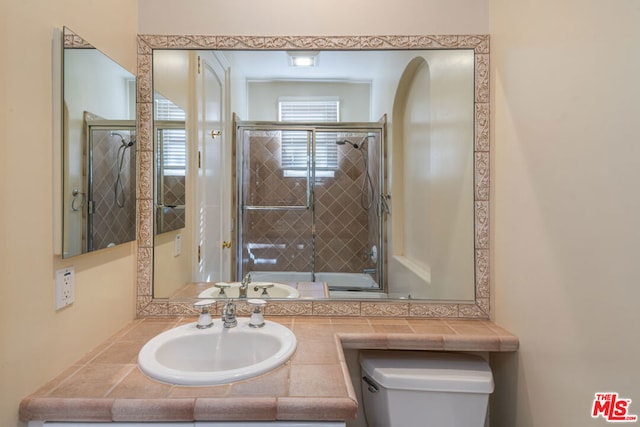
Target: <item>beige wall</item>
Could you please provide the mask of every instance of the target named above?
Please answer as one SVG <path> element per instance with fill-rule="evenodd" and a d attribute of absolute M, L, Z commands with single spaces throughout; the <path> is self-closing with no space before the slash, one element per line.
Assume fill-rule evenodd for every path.
<path fill-rule="evenodd" d="M 494 319 L 520 337 L 521 349 L 517 354 L 502 357 L 493 365 L 498 375 L 498 404 L 492 408 L 493 425 L 527 427 L 607 425 L 603 419 L 591 420 L 590 411 L 595 391 L 615 391 L 632 400 L 632 413 L 640 415 L 640 337 L 639 283 L 640 201 L 640 136 L 638 100 L 640 96 L 640 59 L 637 46 L 640 35 L 640 4 L 635 0 L 611 1 L 491 0 L 493 151 L 492 274 Z"/>
<path fill-rule="evenodd" d="M 185 214 L 185 227 L 180 229 L 163 233 L 154 237 L 154 245 L 155 257 L 163 261 L 154 263 L 154 296 L 158 298 L 166 298 L 171 296 L 185 284 L 192 282 L 192 260 L 193 252 L 192 229 L 194 224 L 193 215 L 193 210 L 186 209 Z M 158 55 L 154 55 L 154 89 L 183 109 L 186 113 L 187 138 L 191 141 L 197 140 L 196 132 L 189 132 L 195 124 L 195 111 L 193 111 L 193 101 L 189 101 L 190 87 L 194 84 L 190 80 L 190 63 L 193 53 L 189 51 L 171 50 L 173 51 L 160 51 Z M 186 204 L 193 200 L 194 196 L 193 181 L 186 177 Z M 175 257 L 175 238 L 177 234 L 181 234 L 181 254 Z M 193 153 L 188 153 L 188 158 L 193 157 Z"/>
<path fill-rule="evenodd" d="M 155 34 L 210 34 L 233 35 L 335 35 L 414 34 L 487 34 L 489 30 L 489 0 L 405 0 L 393 2 L 386 0 L 308 0 L 302 1 L 280 0 L 245 0 L 241 2 L 201 0 L 138 0 L 140 17 L 139 26 L 140 33 Z"/>
<path fill-rule="evenodd" d="M 116 248 L 63 261 L 53 256 L 52 193 L 52 127 L 51 42 L 54 27 L 68 26 L 131 71 L 135 71 L 137 12 L 136 4 L 126 0 L 87 2 L 83 0 L 33 1 L 10 0 L 1 2 L 0 17 L 2 56 L 0 110 L 0 197 L 3 203 L 0 215 L 0 372 L 0 425 L 10 427 L 18 425 L 17 415 L 19 401 L 80 357 L 99 342 L 107 338 L 135 316 L 135 244 L 126 244 Z M 54 270 L 73 264 L 76 272 L 76 300 L 73 305 L 58 312 L 54 311 Z"/>

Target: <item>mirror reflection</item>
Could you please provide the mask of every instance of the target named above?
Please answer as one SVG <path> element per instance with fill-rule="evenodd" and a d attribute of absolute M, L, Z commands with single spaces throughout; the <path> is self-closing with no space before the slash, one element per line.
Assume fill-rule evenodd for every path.
<path fill-rule="evenodd" d="M 475 297 L 474 217 L 474 53 L 472 49 L 347 51 L 230 51 L 153 50 L 155 179 L 154 298 L 266 297 L 271 298 L 399 298 L 473 301 Z"/>
<path fill-rule="evenodd" d="M 160 234 L 180 229 L 185 227 L 186 179 L 187 166 L 186 161 L 187 157 L 186 144 L 185 110 L 157 92 L 154 101 L 155 108 L 154 115 L 154 129 L 156 154 L 155 158 L 156 172 L 155 178 L 156 186 L 156 193 L 155 198 L 156 202 L 155 233 Z"/>
<path fill-rule="evenodd" d="M 320 107 L 323 115 L 329 115 L 333 120 L 332 124 L 307 122 L 299 125 L 279 123 L 237 122 L 238 163 L 242 167 L 237 176 L 238 201 L 237 254 L 236 277 L 275 281 L 326 283 L 325 295 L 334 296 L 341 291 L 367 291 L 366 296 L 385 291 L 383 221 L 388 212 L 385 202 L 383 149 L 385 123 L 349 123 L 336 121 L 339 101 L 334 100 Z M 291 109 L 296 114 L 309 105 L 298 106 L 288 100 L 278 102 L 278 110 Z M 320 291 L 324 285 L 317 285 Z"/>
<path fill-rule="evenodd" d="M 66 27 L 64 31 L 63 71 L 63 258 L 74 256 L 132 241 L 136 239 L 136 104 L 134 76 Z"/>

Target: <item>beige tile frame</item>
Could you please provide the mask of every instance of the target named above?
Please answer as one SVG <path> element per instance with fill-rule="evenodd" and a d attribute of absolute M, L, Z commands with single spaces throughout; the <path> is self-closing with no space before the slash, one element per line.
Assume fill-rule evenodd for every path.
<path fill-rule="evenodd" d="M 489 97 L 489 35 L 358 36 L 264 36 L 138 35 L 137 74 L 138 159 L 139 163 L 138 198 L 137 301 L 136 308 L 138 317 L 187 315 L 197 314 L 188 300 L 153 299 L 152 288 L 153 266 L 153 168 L 152 117 L 153 107 L 152 78 L 152 49 L 292 50 L 435 49 L 473 49 L 475 58 L 475 126 L 474 145 L 475 211 L 475 303 L 431 302 L 423 300 L 353 301 L 304 300 L 271 302 L 266 309 L 266 315 L 327 316 L 370 316 L 432 318 L 488 318 L 490 309 L 489 276 L 489 228 L 490 162 L 489 123 L 490 118 Z M 249 313 L 248 308 L 240 302 L 239 313 Z"/>

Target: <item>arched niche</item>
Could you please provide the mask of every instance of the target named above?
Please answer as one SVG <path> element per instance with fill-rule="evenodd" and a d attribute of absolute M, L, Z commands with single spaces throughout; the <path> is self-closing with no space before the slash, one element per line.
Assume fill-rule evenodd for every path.
<path fill-rule="evenodd" d="M 395 287 L 392 292 L 407 293 L 416 298 L 436 299 L 451 295 L 452 289 L 461 289 L 455 298 L 472 299 L 474 293 L 456 285 L 460 283 L 472 283 L 474 279 L 474 207 L 473 200 L 474 178 L 473 170 L 474 154 L 474 111 L 471 104 L 457 101 L 473 96 L 473 74 L 443 72 L 445 65 L 453 60 L 474 67 L 470 56 L 451 59 L 435 51 L 427 55 L 419 55 L 408 62 L 398 85 L 394 101 L 392 120 L 392 173 L 391 177 L 392 211 L 392 242 L 389 274 Z"/>

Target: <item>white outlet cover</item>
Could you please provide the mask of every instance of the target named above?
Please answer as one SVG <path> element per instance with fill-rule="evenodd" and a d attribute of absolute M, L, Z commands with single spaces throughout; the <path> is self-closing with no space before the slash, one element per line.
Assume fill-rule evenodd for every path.
<path fill-rule="evenodd" d="M 56 311 L 73 303 L 75 298 L 75 272 L 73 267 L 68 267 L 56 271 L 56 284 L 55 305 Z"/>
<path fill-rule="evenodd" d="M 175 235 L 174 244 L 174 257 L 177 257 L 181 255 L 181 234 L 179 233 Z"/>

